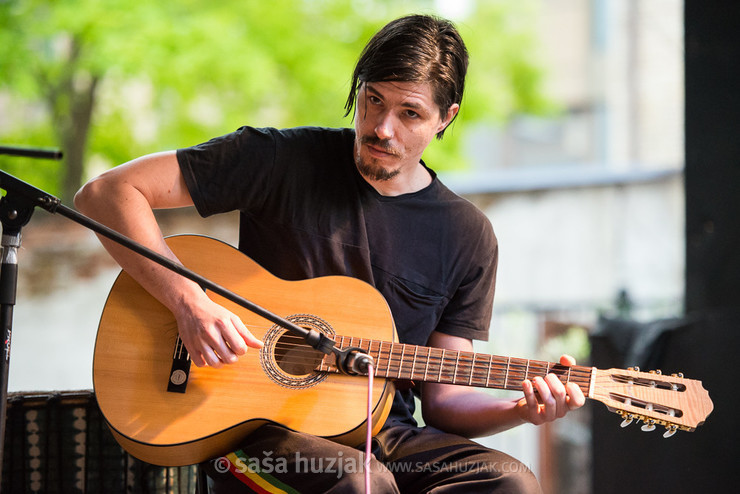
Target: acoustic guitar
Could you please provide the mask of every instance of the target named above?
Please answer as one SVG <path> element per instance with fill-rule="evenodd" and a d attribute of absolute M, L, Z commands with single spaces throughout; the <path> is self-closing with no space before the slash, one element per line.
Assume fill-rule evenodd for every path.
<path fill-rule="evenodd" d="M 284 329 L 211 292 L 209 296 L 239 316 L 252 333 L 266 343 L 260 351 L 252 349 L 236 363 L 219 369 L 191 366 L 172 314 L 123 271 L 115 281 L 103 311 L 95 345 L 93 376 L 97 401 L 112 433 L 124 449 L 141 460 L 158 465 L 173 466 L 197 463 L 232 451 L 248 433 L 268 421 L 353 446 L 363 443 L 367 409 L 367 379 L 338 372 L 333 355 L 323 355 Z M 564 382 L 575 382 L 589 399 L 599 400 L 626 420 L 642 420 L 647 428 L 666 426 L 668 436 L 678 430 L 692 431 L 705 420 L 714 407 L 701 382 L 680 376 L 618 369 L 601 370 L 582 366 L 566 367 L 555 363 L 397 343 L 392 315 L 382 295 L 367 283 L 342 275 L 295 281 L 278 279 L 230 245 L 207 237 L 185 235 L 168 238 L 168 244 L 185 266 L 233 292 L 304 328 L 319 330 L 341 347 L 359 347 L 375 359 L 372 430 L 377 433 L 389 414 L 396 380 L 425 381 L 520 391 L 522 380 L 554 373 Z"/>

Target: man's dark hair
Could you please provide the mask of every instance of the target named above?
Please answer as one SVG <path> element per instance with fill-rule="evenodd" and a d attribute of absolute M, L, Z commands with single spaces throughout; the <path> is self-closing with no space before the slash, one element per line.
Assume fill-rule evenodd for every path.
<path fill-rule="evenodd" d="M 457 30 L 451 22 L 437 17 L 425 15 L 410 15 L 390 22 L 384 27 L 368 42 L 359 58 L 354 71 L 349 95 L 345 107 L 345 117 L 351 113 L 356 102 L 357 94 L 362 83 L 392 81 L 407 82 L 430 83 L 433 91 L 433 99 L 440 109 L 441 118 L 445 118 L 450 105 L 461 104 L 468 61 L 468 54 L 464 43 Z M 436 134 L 441 139 L 445 129 Z"/>

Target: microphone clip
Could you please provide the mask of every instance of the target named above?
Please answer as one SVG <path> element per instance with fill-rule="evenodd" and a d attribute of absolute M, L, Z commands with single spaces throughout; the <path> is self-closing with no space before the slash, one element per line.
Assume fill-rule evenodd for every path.
<path fill-rule="evenodd" d="M 340 372 L 347 375 L 367 375 L 369 366 L 374 364 L 373 358 L 358 347 L 350 347 L 343 349 L 335 348 L 331 349 L 335 352 L 336 365 Z"/>

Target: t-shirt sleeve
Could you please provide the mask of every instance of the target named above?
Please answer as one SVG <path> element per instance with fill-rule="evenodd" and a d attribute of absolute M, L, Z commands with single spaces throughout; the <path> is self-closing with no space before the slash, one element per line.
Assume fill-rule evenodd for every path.
<path fill-rule="evenodd" d="M 241 209 L 258 208 L 263 201 L 272 175 L 276 151 L 274 129 L 257 129 L 249 127 L 242 127 L 235 132 L 212 139 L 205 143 L 177 150 L 176 154 L 185 182 L 199 215 L 206 216 Z"/>
<path fill-rule="evenodd" d="M 486 219 L 480 230 L 481 234 L 475 247 L 466 275 L 444 310 L 437 326 L 436 330 L 443 333 L 475 340 L 488 341 L 491 320 L 498 260 L 498 242 L 489 223 Z"/>

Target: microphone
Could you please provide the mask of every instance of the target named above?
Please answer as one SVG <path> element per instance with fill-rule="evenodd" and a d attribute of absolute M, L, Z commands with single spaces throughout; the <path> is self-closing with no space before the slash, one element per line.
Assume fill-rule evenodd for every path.
<path fill-rule="evenodd" d="M 343 350 L 335 349 L 337 366 L 341 372 L 349 375 L 368 374 L 369 366 L 374 365 L 374 361 L 372 357 L 364 352 L 359 347 L 351 347 Z"/>
<path fill-rule="evenodd" d="M 374 361 L 371 356 L 358 350 L 352 350 L 348 357 L 346 365 L 350 373 L 361 374 L 368 374 L 369 366 L 374 365 Z"/>

